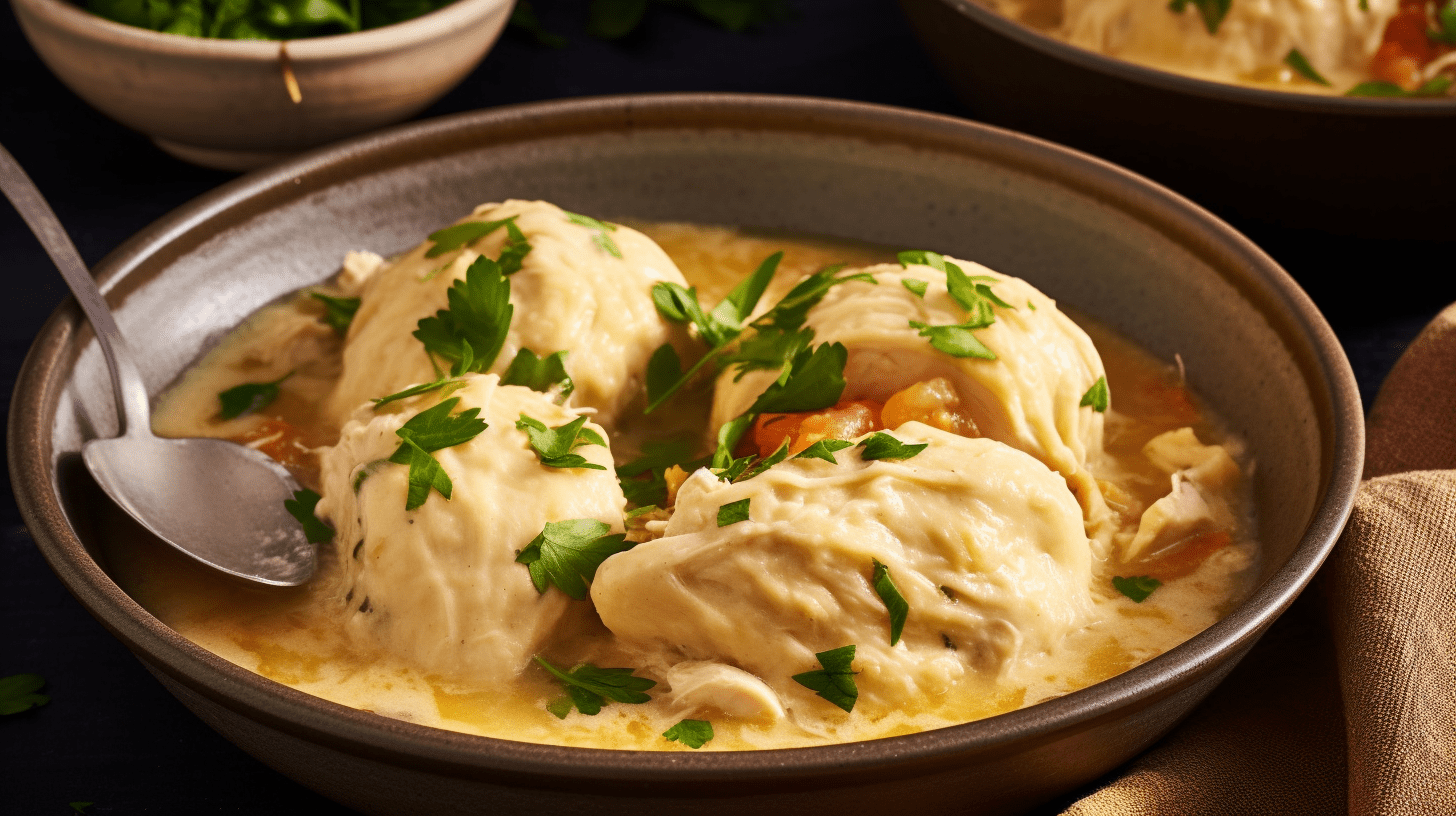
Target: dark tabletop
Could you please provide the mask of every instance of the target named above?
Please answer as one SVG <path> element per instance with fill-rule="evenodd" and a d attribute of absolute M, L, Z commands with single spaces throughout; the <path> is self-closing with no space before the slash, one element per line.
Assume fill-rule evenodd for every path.
<path fill-rule="evenodd" d="M 21 523 L 6 477 L 0 508 L 0 676 L 32 672 L 46 678 L 49 705 L 0 719 L 0 814 L 66 814 L 74 801 L 95 803 L 84 811 L 95 814 L 342 813 L 347 811 L 274 772 L 220 737 L 180 705 L 71 597 L 47 567 Z M 796 17 L 746 34 L 733 34 L 680 11 L 655 7 L 639 30 L 618 43 L 594 39 L 586 33 L 587 0 L 536 0 L 545 27 L 569 38 L 566 48 L 548 49 L 510 29 L 478 69 L 423 117 L 529 101 L 627 92 L 720 91 L 813 95 L 882 103 L 976 118 L 950 91 L 921 51 L 893 0 L 789 0 Z M 90 265 L 158 217 L 235 176 L 185 165 L 82 103 L 41 65 L 8 8 L 0 16 L 0 138 L 48 197 Z M 1456 277 L 1450 274 L 1454 234 L 1426 242 L 1355 239 L 1317 232 L 1296 232 L 1229 218 L 1300 281 L 1324 312 L 1346 348 L 1367 406 L 1392 363 L 1423 325 L 1456 295 Z M 20 365 L 38 328 L 66 294 L 63 284 L 18 216 L 0 205 L 0 273 L 11 290 L 0 302 L 0 394 L 8 401 Z"/>

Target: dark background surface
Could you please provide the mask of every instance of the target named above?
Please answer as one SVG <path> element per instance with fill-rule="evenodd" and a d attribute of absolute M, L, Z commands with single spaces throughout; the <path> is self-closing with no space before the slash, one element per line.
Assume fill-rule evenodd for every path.
<path fill-rule="evenodd" d="M 7 485 L 0 503 L 0 677 L 25 672 L 46 677 L 49 705 L 0 719 L 0 814 L 72 814 L 71 802 L 95 802 L 85 812 L 97 814 L 348 813 L 269 769 L 218 736 L 177 702 L 71 597 L 47 567 L 24 529 Z M 677 10 L 653 9 L 640 29 L 622 42 L 603 42 L 586 34 L 586 0 L 536 0 L 545 27 L 569 38 L 566 48 L 548 49 L 512 29 L 464 83 L 424 113 L 424 117 L 529 101 L 625 92 L 724 91 L 826 96 L 896 105 L 973 118 L 925 59 L 893 0 L 790 0 L 796 17 L 746 34 L 734 34 Z M 0 140 L 26 167 L 91 264 L 158 217 L 236 176 L 186 165 L 86 106 L 49 73 L 23 38 L 8 5 L 0 20 Z M 1456 229 L 1427 242 L 1356 240 L 1330 232 L 1295 232 L 1244 221 L 1223 213 L 1294 275 L 1323 310 L 1349 353 L 1367 407 L 1390 365 L 1426 321 L 1456 297 L 1456 277 L 1451 274 Z M 0 389 L 8 407 L 17 371 L 36 332 L 66 294 L 63 283 L 17 215 L 0 204 L 0 274 L 10 293 L 0 300 Z"/>

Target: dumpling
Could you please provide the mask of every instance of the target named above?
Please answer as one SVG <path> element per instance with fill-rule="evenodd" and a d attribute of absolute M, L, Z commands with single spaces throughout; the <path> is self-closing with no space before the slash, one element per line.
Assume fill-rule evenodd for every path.
<path fill-rule="evenodd" d="M 605 470 L 546 467 L 516 424 L 522 413 L 553 429 L 577 419 L 578 413 L 555 405 L 546 395 L 518 386 L 501 386 L 496 375 L 468 375 L 467 384 L 442 399 L 460 399 L 452 413 L 478 408 L 488 427 L 468 441 L 432 453 L 453 484 L 451 499 L 432 491 L 416 510 L 406 510 L 409 466 L 387 461 L 402 442 L 396 431 L 414 416 L 441 403 L 442 396 L 433 393 L 388 404 L 376 412 L 366 406 L 345 426 L 338 444 L 323 453 L 322 496 L 316 512 L 334 525 L 348 608 L 345 631 L 357 643 L 397 656 L 427 673 L 486 682 L 511 678 L 558 628 L 590 619 L 590 606 L 553 589 L 538 594 L 526 566 L 515 561 L 517 554 L 542 532 L 547 522 L 592 518 L 617 533 L 622 530 L 625 499 L 613 472 L 611 452 L 603 445 L 587 444 L 572 451 Z M 590 421 L 584 428 L 603 434 Z"/>
<path fill-rule="evenodd" d="M 1102 452 L 1103 414 L 1081 404 L 1084 394 L 1105 375 L 1101 360 L 1089 337 L 1047 297 L 1025 281 L 993 272 L 979 264 L 947 258 L 969 275 L 993 277 L 992 292 L 1014 308 L 996 307 L 994 323 L 973 333 L 997 358 L 992 360 L 952 356 L 933 347 L 910 321 L 936 326 L 966 323 L 966 312 L 948 293 L 945 272 L 925 265 L 877 265 L 861 270 L 872 274 L 876 283 L 853 281 L 836 285 L 807 314 L 806 325 L 814 330 L 814 343 L 841 343 L 848 349 L 843 400 L 868 399 L 882 403 L 904 388 L 940 377 L 950 382 L 980 436 L 999 441 L 1030 454 L 1064 476 L 1092 521 L 1107 513 L 1095 480 L 1087 469 L 1088 460 Z M 731 367 L 720 376 L 715 393 L 711 422 L 715 429 L 745 411 L 778 374 L 774 371 L 741 372 Z M 922 297 L 903 284 L 925 285 Z"/>
<path fill-rule="evenodd" d="M 569 404 L 599 410 L 598 421 L 608 428 L 642 395 L 646 364 L 655 350 L 667 341 L 684 342 L 683 333 L 659 316 L 650 296 L 653 284 L 660 282 L 686 283 L 671 259 L 649 238 L 630 228 L 613 225 L 601 230 L 547 202 L 512 201 L 482 205 L 459 224 L 511 220 L 531 245 L 518 271 L 508 277 L 514 317 L 504 345 L 489 371 L 502 374 L 522 348 L 542 357 L 566 350 L 565 366 L 575 385 Z M 423 345 L 411 336 L 420 320 L 448 307 L 447 293 L 478 256 L 499 257 L 509 235 L 503 226 L 464 247 L 428 258 L 436 242 L 428 241 L 373 272 L 362 285 L 361 302 L 345 343 L 343 375 L 327 403 L 327 412 L 339 425 L 362 403 L 437 378 Z"/>
<path fill-rule="evenodd" d="M 860 700 L 886 705 L 935 697 L 969 672 L 992 679 L 1021 659 L 1054 649 L 1062 635 L 1083 624 L 1090 612 L 1091 554 L 1079 507 L 1060 477 L 1031 456 L 991 440 L 966 438 L 911 421 L 892 434 L 903 441 L 928 445 L 912 458 L 865 460 L 859 447 L 837 451 L 835 464 L 816 458 L 791 458 L 752 478 L 729 484 L 700 469 L 682 485 L 665 536 L 608 558 L 598 571 L 591 594 L 603 622 L 621 641 L 672 662 L 716 662 L 751 672 L 792 705 L 817 704 L 791 676 L 817 668 L 816 653 L 853 644 Z M 885 565 L 909 608 L 901 642 L 891 647 L 888 610 L 871 583 L 875 560 Z M 747 500 L 747 520 L 720 526 L 720 508 Z M 724 709 L 753 708 L 744 692 L 725 685 Z"/>

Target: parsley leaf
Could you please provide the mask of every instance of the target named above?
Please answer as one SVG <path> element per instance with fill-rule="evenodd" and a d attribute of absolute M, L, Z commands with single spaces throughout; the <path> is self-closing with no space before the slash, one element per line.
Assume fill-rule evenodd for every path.
<path fill-rule="evenodd" d="M 739 416 L 720 427 L 717 436 L 717 447 L 712 456 L 711 467 L 717 469 L 728 468 L 734 460 L 732 453 L 744 435 L 752 425 L 755 417 L 753 413 L 749 412 Z"/>
<path fill-rule="evenodd" d="M 852 712 L 858 693 L 854 678 L 855 673 L 850 670 L 856 649 L 854 644 L 815 654 L 822 669 L 793 675 L 792 679 L 801 685 L 816 692 L 818 696 L 832 703 L 847 712 Z"/>
<path fill-rule="evenodd" d="M 68 803 L 71 808 L 76 812 L 81 814 L 85 814 L 88 808 L 94 806 L 94 802 L 77 801 Z"/>
<path fill-rule="evenodd" d="M 1427 29 L 1426 34 L 1429 39 L 1451 45 L 1456 45 L 1456 0 L 1447 0 L 1436 10 L 1436 20 L 1439 24 L 1439 29 Z"/>
<path fill-rule="evenodd" d="M 616 225 L 606 223 L 590 217 L 574 213 L 563 211 L 571 223 L 594 230 L 593 241 L 600 249 L 619 259 L 623 257 L 620 249 L 608 234 L 617 229 Z M 619 3 L 623 0 L 614 0 Z M 635 0 L 627 0 L 628 3 Z"/>
<path fill-rule="evenodd" d="M 738 364 L 735 383 L 750 371 L 780 369 L 780 380 L 785 379 L 795 358 L 812 344 L 814 333 L 812 329 L 806 327 L 790 331 L 774 328 L 759 329 L 749 338 L 738 345 L 736 350 L 722 358 L 723 366 Z"/>
<path fill-rule="evenodd" d="M 890 645 L 894 646 L 899 642 L 908 613 L 909 605 L 894 583 L 887 567 L 876 559 L 872 559 L 873 566 L 872 585 L 888 611 L 890 620 Z"/>
<path fill-rule="evenodd" d="M 1079 403 L 1079 407 L 1091 406 L 1093 410 L 1100 413 L 1106 411 L 1110 404 L 1110 394 L 1105 374 L 1095 382 L 1082 397 Z"/>
<path fill-rule="evenodd" d="M 592 463 L 581 456 L 569 452 L 584 445 L 606 446 L 605 440 L 596 432 L 583 426 L 588 418 L 582 415 L 570 423 L 550 429 L 542 422 L 521 413 L 515 427 L 526 432 L 531 447 L 537 453 L 542 465 L 557 468 L 574 468 L 606 470 L 604 466 Z"/>
<path fill-rule="evenodd" d="M 878 284 L 872 274 L 866 272 L 854 273 L 840 277 L 834 277 L 843 268 L 843 264 L 826 267 L 806 277 L 797 284 L 771 309 L 750 324 L 760 330 L 766 327 L 787 331 L 795 331 L 803 325 L 809 310 L 819 303 L 830 288 L 851 281 L 859 281 Z"/>
<path fill-rule="evenodd" d="M 1190 3 L 1199 11 L 1209 35 L 1216 34 L 1219 27 L 1231 6 L 1232 0 L 1171 0 L 1168 7 L 1172 12 L 1181 14 Z"/>
<path fill-rule="evenodd" d="M 832 464 L 838 464 L 833 453 L 854 446 L 852 441 L 835 439 L 824 439 L 816 442 L 797 454 L 794 458 L 815 458 L 830 462 Z"/>
<path fill-rule="evenodd" d="M 1285 56 L 1283 62 L 1305 78 L 1320 85 L 1331 86 L 1330 82 L 1321 75 L 1298 49 L 1292 48 Z"/>
<path fill-rule="evenodd" d="M 669 467 L 686 464 L 691 457 L 694 449 L 693 443 L 684 440 L 650 441 L 642 444 L 642 456 L 615 469 L 627 499 L 635 505 L 666 505 L 667 491 L 664 474 Z M 646 475 L 647 479 L 637 478 Z"/>
<path fill-rule="evenodd" d="M 972 329 L 983 327 L 972 323 L 953 325 L 933 326 L 926 323 L 911 320 L 908 325 L 918 330 L 919 336 L 929 338 L 931 346 L 954 357 L 993 360 L 997 359 L 996 355 L 977 338 L 972 333 Z"/>
<path fill-rule="evenodd" d="M 902 286 L 920 298 L 924 298 L 928 289 L 928 282 L 917 278 L 903 278 L 901 281 Z"/>
<path fill-rule="evenodd" d="M 224 420 L 234 419 L 246 414 L 261 410 L 276 400 L 280 392 L 279 385 L 295 373 L 291 371 L 277 380 L 264 383 L 245 383 L 222 391 L 217 395 L 222 406 L 219 415 Z"/>
<path fill-rule="evenodd" d="M 662 736 L 669 741 L 678 741 L 693 749 L 698 749 L 714 738 L 714 732 L 710 721 L 691 719 L 684 719 L 664 732 Z"/>
<path fill-rule="evenodd" d="M 723 527 L 749 520 L 749 513 L 750 499 L 746 498 L 720 506 L 717 515 L 717 527 Z"/>
<path fill-rule="evenodd" d="M 349 327 L 362 301 L 359 297 L 339 297 L 317 292 L 309 292 L 310 296 L 324 304 L 325 310 L 324 322 L 332 328 L 341 337 L 346 335 Z"/>
<path fill-rule="evenodd" d="M 788 457 L 789 445 L 789 440 L 785 439 L 774 453 L 760 459 L 755 463 L 751 469 L 732 481 L 742 481 L 756 477 L 775 465 L 783 461 Z"/>
<path fill-rule="evenodd" d="M 0 678 L 0 715 L 14 714 L 47 704 L 50 700 L 49 696 L 39 693 L 46 681 L 41 676 L 34 674 L 19 674 Z"/>
<path fill-rule="evenodd" d="M 529 349 L 521 348 L 501 377 L 500 385 L 520 385 L 542 393 L 555 394 L 554 402 L 560 406 L 574 390 L 574 382 L 566 371 L 564 363 L 568 352 L 563 350 L 540 358 Z"/>
<path fill-rule="evenodd" d="M 307 542 L 316 544 L 330 542 L 333 538 L 335 530 L 315 516 L 315 509 L 322 496 L 309 489 L 302 489 L 293 493 L 293 498 L 283 502 L 285 509 L 298 520 L 303 527 Z"/>
<path fill-rule="evenodd" d="M 861 441 L 856 447 L 862 448 L 861 458 L 866 461 L 879 460 L 902 460 L 914 457 L 928 447 L 928 443 L 905 443 L 888 433 L 879 431 Z"/>
<path fill-rule="evenodd" d="M 515 224 L 513 219 L 509 219 L 506 224 L 507 238 L 497 259 L 503 275 L 509 276 L 521 270 L 524 259 L 530 252 L 532 248 L 525 235 Z"/>
<path fill-rule="evenodd" d="M 1115 576 L 1111 579 L 1113 586 L 1121 593 L 1135 602 L 1141 603 L 1156 589 L 1163 584 L 1157 579 L 1148 576 L 1126 577 Z"/>
<path fill-rule="evenodd" d="M 541 533 L 519 552 L 515 560 L 527 566 L 532 581 L 538 592 L 544 594 L 552 583 L 574 600 L 584 600 L 587 595 L 587 583 L 594 578 L 597 568 L 611 555 L 631 549 L 636 544 L 625 540 L 625 534 L 610 534 L 610 525 L 594 519 L 572 519 L 546 523 Z"/>
<path fill-rule="evenodd" d="M 943 256 L 935 252 L 923 250 L 908 250 L 897 253 L 897 259 L 904 269 L 912 265 L 921 265 L 928 266 L 942 272 L 946 272 L 946 264 Z"/>
<path fill-rule="evenodd" d="M 1414 91 L 1407 91 L 1393 83 L 1381 81 L 1372 81 L 1361 83 L 1345 93 L 1346 96 L 1359 97 L 1430 97 L 1446 95 L 1456 80 L 1444 75 L 1435 77 L 1424 84 Z"/>
<path fill-rule="evenodd" d="M 646 12 L 650 0 L 592 0 L 589 10 L 587 29 L 591 35 L 605 39 L 619 39 L 637 28 Z"/>
<path fill-rule="evenodd" d="M 537 44 L 547 48 L 558 49 L 566 46 L 567 42 L 566 38 L 545 29 L 536 14 L 531 0 L 518 0 L 514 8 L 509 22 L 511 26 L 518 28 L 531 36 Z"/>
<path fill-rule="evenodd" d="M 472 221 L 454 225 L 437 231 L 427 236 L 427 240 L 436 242 L 425 254 L 425 258 L 433 258 L 461 248 L 485 237 L 502 227 L 513 223 L 517 216 L 511 216 L 510 218 L 486 222 Z"/>
<path fill-rule="evenodd" d="M 634 668 L 599 668 L 589 663 L 581 664 L 569 672 L 563 672 L 538 655 L 534 657 L 536 662 L 563 683 L 570 700 L 558 700 L 548 704 L 547 709 L 559 718 L 564 718 L 570 711 L 573 703 L 584 715 L 596 715 L 606 704 L 607 700 L 623 703 L 638 704 L 647 702 L 652 698 L 644 692 L 657 684 L 651 679 L 634 676 Z"/>
<path fill-rule="evenodd" d="M 487 427 L 486 423 L 478 418 L 480 408 L 472 408 L 453 416 L 449 414 L 459 403 L 459 397 L 453 397 L 417 414 L 395 432 L 404 441 L 389 459 L 392 463 L 409 465 L 409 486 L 406 509 L 413 510 L 423 505 L 432 488 L 448 499 L 452 496 L 452 481 L 430 453 L 471 440 Z"/>
<path fill-rule="evenodd" d="M 461 379 L 442 376 L 434 381 L 415 385 L 398 392 L 379 398 L 370 398 L 376 410 L 388 403 L 436 390 L 442 389 L 442 396 L 466 386 L 466 382 Z"/>
<path fill-rule="evenodd" d="M 843 374 L 848 355 L 847 350 L 841 343 L 819 345 L 812 349 L 804 349 L 797 353 L 787 368 L 787 373 L 773 383 L 755 400 L 748 413 L 788 413 L 817 410 L 835 405 L 842 395 L 846 384 Z"/>
<path fill-rule="evenodd" d="M 784 254 L 782 250 L 767 257 L 751 275 L 736 285 L 714 309 L 712 315 L 721 323 L 730 324 L 737 328 L 741 327 L 754 310 L 775 274 Z"/>
<path fill-rule="evenodd" d="M 989 284 L 999 282 L 998 279 L 988 276 L 967 276 L 957 264 L 945 262 L 948 292 L 968 312 L 968 319 L 964 325 L 968 328 L 984 328 L 995 322 L 993 307 L 1015 308 L 992 292 Z"/>
<path fill-rule="evenodd" d="M 491 367 L 504 344 L 513 313 L 513 306 L 509 303 L 510 285 L 498 263 L 482 256 L 471 264 L 464 279 L 455 281 L 448 293 L 449 309 L 437 311 L 434 316 L 421 319 L 413 335 L 424 344 L 427 352 L 456 364 L 451 372 L 455 377 L 471 371 L 482 372 Z"/>

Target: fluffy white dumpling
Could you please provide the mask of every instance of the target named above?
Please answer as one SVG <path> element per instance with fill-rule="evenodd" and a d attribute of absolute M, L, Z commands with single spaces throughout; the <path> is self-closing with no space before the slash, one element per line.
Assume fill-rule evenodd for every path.
<path fill-rule="evenodd" d="M 1098 487 L 1087 469 L 1088 460 L 1102 452 L 1103 415 L 1079 403 L 1105 370 L 1091 339 L 1046 296 L 1022 279 L 1001 275 L 979 264 L 947 258 L 970 276 L 993 276 L 992 292 L 1016 308 L 995 308 L 995 323 L 973 333 L 998 359 L 957 358 L 934 348 L 909 322 L 943 325 L 964 323 L 967 313 L 948 293 L 945 274 L 929 266 L 884 264 L 867 268 L 878 283 L 850 282 L 837 285 L 808 313 L 807 325 L 815 331 L 814 343 L 842 343 L 848 350 L 844 399 L 870 399 L 883 402 L 900 389 L 941 376 L 951 383 L 982 436 L 1008 444 L 1033 456 L 1065 476 L 1092 520 L 1106 513 Z M 738 371 L 730 367 L 717 382 L 712 416 L 714 429 L 747 410 L 778 372 L 751 371 L 735 382 Z M 907 280 L 926 282 L 924 297 L 917 296 L 902 284 Z"/>
<path fill-rule="evenodd" d="M 577 418 L 577 414 L 524 387 L 499 385 L 497 375 L 469 375 L 467 386 L 446 396 L 461 398 L 455 412 L 477 407 L 488 427 L 471 441 L 433 453 L 454 485 L 450 501 L 433 491 L 418 510 L 406 510 L 408 466 L 386 462 L 401 442 L 395 432 L 409 419 L 441 401 L 437 393 L 389 404 L 376 413 L 365 407 L 344 428 L 339 443 L 323 454 L 322 496 L 316 512 L 335 526 L 339 560 L 344 566 L 349 614 L 345 629 L 356 642 L 396 655 L 428 673 L 486 682 L 507 679 L 520 670 L 554 630 L 578 616 L 591 616 L 588 602 L 572 600 L 554 588 L 540 595 L 516 555 L 552 521 L 583 518 L 600 520 L 620 533 L 625 500 L 613 471 L 610 450 L 591 444 L 573 451 L 606 470 L 544 467 L 515 423 L 522 413 L 556 428 Z"/>
<path fill-rule="evenodd" d="M 607 233 L 573 222 L 562 209 L 546 202 L 509 201 L 481 206 L 460 223 L 497 221 L 511 217 L 532 246 L 519 271 L 509 277 L 514 315 L 508 336 L 490 371 L 502 374 L 522 347 L 542 357 L 567 350 L 566 367 L 576 386 L 570 404 L 598 409 L 601 424 L 610 427 L 634 400 L 640 399 L 647 362 L 655 350 L 669 340 L 681 341 L 681 332 L 661 318 L 651 300 L 651 288 L 656 282 L 686 283 L 671 259 L 650 238 L 621 225 Z M 423 345 L 411 336 L 420 320 L 448 306 L 447 292 L 479 255 L 497 258 L 508 236 L 504 227 L 468 246 L 431 258 L 425 255 L 435 244 L 429 240 L 368 276 L 345 345 L 343 375 L 328 402 L 327 411 L 339 424 L 364 402 L 436 377 Z M 604 234 L 621 257 L 604 246 Z"/>
<path fill-rule="evenodd" d="M 683 484 L 665 536 L 609 558 L 599 569 L 591 594 L 603 621 L 621 641 L 671 662 L 712 661 L 752 672 L 786 700 L 820 705 L 791 676 L 817 668 L 815 653 L 854 644 L 859 698 L 889 705 L 939 695 L 968 672 L 993 678 L 1023 657 L 1053 649 L 1064 634 L 1083 623 L 1090 611 L 1091 556 L 1078 505 L 1059 476 L 1028 455 L 987 439 L 969 439 L 910 421 L 893 434 L 906 441 L 929 443 L 919 455 L 900 461 L 863 461 L 858 448 L 838 451 L 836 464 L 812 458 L 792 458 L 751 479 L 727 484 L 701 469 Z M 887 608 L 870 584 L 875 559 L 884 564 L 910 607 L 900 644 L 891 648 Z M 719 508 L 747 498 L 750 520 L 718 527 Z M 750 708 L 739 689 L 721 708 Z"/>
<path fill-rule="evenodd" d="M 1065 0 L 1060 35 L 1071 43 L 1111 56 L 1222 81 L 1253 80 L 1265 73 L 1273 80 L 1291 49 L 1298 49 L 1319 72 L 1341 89 L 1364 79 L 1369 61 L 1381 43 L 1386 23 L 1398 8 L 1397 0 L 1234 0 L 1214 34 L 1210 34 L 1195 4 L 1189 2 L 1181 12 L 1172 11 L 1165 0 Z M 1299 87 L 1312 90 L 1319 87 L 1311 83 Z"/>

